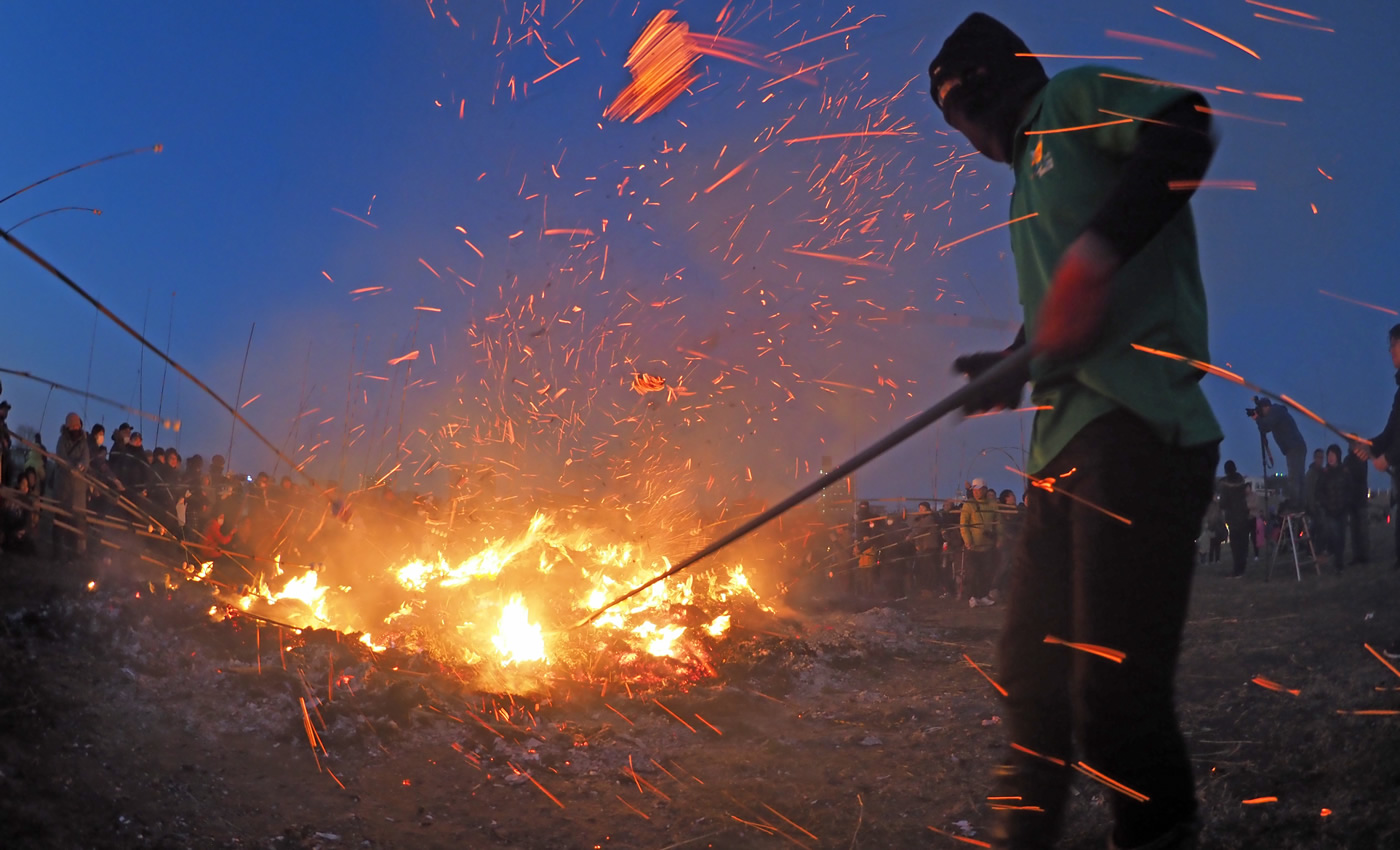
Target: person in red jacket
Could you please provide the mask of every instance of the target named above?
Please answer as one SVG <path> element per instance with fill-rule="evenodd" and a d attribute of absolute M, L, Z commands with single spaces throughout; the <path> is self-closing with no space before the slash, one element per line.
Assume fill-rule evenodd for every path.
<path fill-rule="evenodd" d="M 231 543 L 236 532 L 236 527 L 232 527 L 227 530 L 223 528 L 225 517 L 224 513 L 220 512 L 211 518 L 202 533 L 202 545 L 197 547 L 201 550 L 201 554 L 211 560 L 224 554 L 223 548 Z"/>

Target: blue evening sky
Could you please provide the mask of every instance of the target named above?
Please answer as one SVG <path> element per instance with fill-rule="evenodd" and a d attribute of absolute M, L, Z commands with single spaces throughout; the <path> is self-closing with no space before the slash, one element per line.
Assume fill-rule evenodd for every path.
<path fill-rule="evenodd" d="M 1001 17 L 1038 53 L 1142 56 L 1107 64 L 1177 82 L 1246 92 L 1210 94 L 1222 142 L 1210 179 L 1253 182 L 1257 190 L 1205 189 L 1194 200 L 1210 304 L 1212 356 L 1268 388 L 1288 393 L 1349 430 L 1378 431 L 1393 389 L 1384 335 L 1396 316 L 1319 294 L 1321 290 L 1400 310 L 1391 252 L 1400 169 L 1383 154 L 1400 135 L 1394 87 L 1400 6 L 1387 2 L 1279 4 L 1319 16 L 1318 22 L 1239 0 L 1182 0 L 1165 7 L 1256 50 L 1258 59 L 1143 2 L 997 0 L 728 3 L 595 0 L 406 2 L 30 3 L 9 7 L 0 39 L 8 128 L 0 137 L 0 196 L 49 174 L 103 155 L 160 142 L 165 151 L 106 162 L 45 184 L 0 206 L 0 228 L 61 205 L 102 208 L 45 215 L 14 233 L 232 401 L 250 327 L 256 323 L 242 396 L 250 420 L 318 476 L 380 475 L 407 456 L 404 468 L 528 458 L 538 476 L 597 451 L 652 457 L 672 477 L 692 458 L 688 481 L 771 497 L 814 471 L 822 453 L 842 457 L 956 386 L 947 365 L 958 352 L 1005 346 L 1019 321 L 1006 231 L 994 231 L 942 252 L 933 248 L 1005 220 L 1010 173 L 974 155 L 928 100 L 925 68 L 948 31 L 977 8 Z M 182 420 L 182 453 L 226 451 L 230 419 L 193 387 L 168 375 L 117 328 L 95 311 L 11 248 L 0 249 L 5 314 L 0 363 Z M 861 477 L 864 496 L 925 495 L 977 474 L 1016 487 L 1000 448 L 1018 456 L 1026 413 L 939 425 Z M 754 43 L 761 68 L 704 55 L 689 93 L 640 125 L 604 120 L 603 108 L 631 80 L 622 63 L 648 19 L 670 8 L 694 31 Z M 49 444 L 68 409 L 112 426 L 135 415 L 6 375 L 11 426 L 40 425 Z M 1258 474 L 1258 434 L 1243 412 L 1250 393 L 1210 377 L 1205 385 L 1227 434 L 1222 454 Z M 634 370 L 659 375 L 692 396 L 636 395 L 629 387 Z M 234 456 L 239 469 L 271 468 L 271 455 L 242 432 Z M 784 143 L 791 138 L 874 129 L 899 135 Z M 859 28 L 764 59 L 764 54 L 855 24 Z M 1110 37 L 1112 31 L 1171 41 L 1193 52 Z M 790 253 L 790 248 L 870 261 L 864 266 Z M 1302 425 L 1311 447 L 1332 441 L 1319 426 Z M 1301 96 L 1302 103 L 1257 97 L 1258 92 Z M 1051 74 L 1079 60 L 1045 60 Z"/>

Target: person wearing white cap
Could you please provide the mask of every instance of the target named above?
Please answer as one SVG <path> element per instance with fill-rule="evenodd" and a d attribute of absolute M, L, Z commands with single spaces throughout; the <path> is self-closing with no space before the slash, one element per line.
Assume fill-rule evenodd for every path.
<path fill-rule="evenodd" d="M 969 608 L 995 605 L 995 601 L 989 595 L 992 577 L 994 573 L 999 516 L 994 496 L 983 478 L 975 478 L 971 483 L 971 496 L 963 505 L 960 517 L 960 528 L 964 544 L 965 560 L 965 577 L 961 595 L 968 597 Z"/>

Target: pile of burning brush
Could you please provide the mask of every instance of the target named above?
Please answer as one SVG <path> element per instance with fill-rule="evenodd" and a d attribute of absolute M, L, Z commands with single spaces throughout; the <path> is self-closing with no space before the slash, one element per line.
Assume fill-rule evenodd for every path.
<path fill-rule="evenodd" d="M 523 528 L 512 533 L 486 535 L 459 549 L 467 555 L 376 564 L 371 557 L 346 558 L 306 570 L 275 565 L 238 587 L 220 583 L 211 615 L 241 614 L 292 629 L 328 629 L 354 637 L 374 652 L 424 653 L 445 666 L 466 671 L 484 687 L 524 691 L 553 679 L 681 684 L 717 676 L 712 660 L 719 645 L 728 640 L 733 618 L 773 611 L 760 598 L 742 564 L 721 562 L 710 568 L 659 582 L 585 626 L 578 622 L 616 596 L 669 567 L 669 561 L 648 551 L 645 543 L 616 543 L 617 534 L 581 526 L 567 518 L 537 512 Z M 191 577 L 207 578 L 215 566 L 206 562 Z"/>

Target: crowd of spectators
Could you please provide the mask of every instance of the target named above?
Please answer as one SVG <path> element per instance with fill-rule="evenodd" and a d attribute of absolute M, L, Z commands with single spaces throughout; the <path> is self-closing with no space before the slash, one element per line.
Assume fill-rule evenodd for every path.
<path fill-rule="evenodd" d="M 976 478 L 965 486 L 963 498 L 941 501 L 936 509 L 933 501 L 919 501 L 914 511 L 899 509 L 888 512 L 866 500 L 858 501 L 853 522 L 823 525 L 821 532 L 804 538 L 805 551 L 802 556 L 808 573 L 825 577 L 830 596 L 862 606 L 874 601 L 920 595 L 959 602 L 974 608 L 993 606 L 1005 592 L 1014 545 L 1022 528 L 1025 506 L 1009 488 L 998 493 Z"/>
<path fill-rule="evenodd" d="M 237 475 L 227 468 L 224 456 L 182 455 L 176 447 L 146 447 L 142 433 L 124 422 L 109 435 L 103 423 L 86 430 L 78 413 L 68 413 L 50 451 L 36 432 L 23 439 L 8 428 L 9 402 L 0 402 L 0 541 L 5 551 L 46 554 L 59 558 L 83 557 L 100 537 L 108 542 L 140 537 L 143 546 L 189 563 L 222 560 L 238 563 L 254 576 L 275 560 L 308 566 L 326 561 L 339 549 L 349 551 L 363 544 L 363 534 L 350 538 L 357 525 L 380 541 L 392 541 L 399 551 L 422 552 L 433 545 L 424 536 L 438 509 L 430 494 L 410 499 L 386 486 L 348 496 L 337 484 L 284 475 L 277 479 L 265 472 Z"/>

